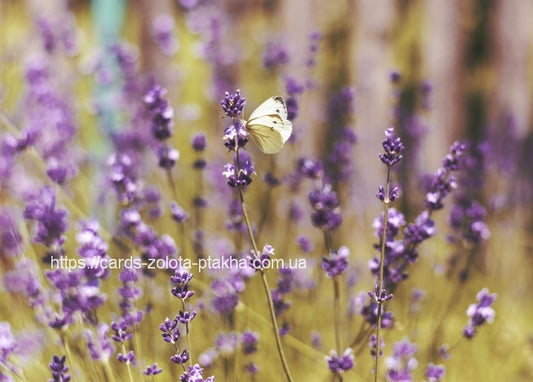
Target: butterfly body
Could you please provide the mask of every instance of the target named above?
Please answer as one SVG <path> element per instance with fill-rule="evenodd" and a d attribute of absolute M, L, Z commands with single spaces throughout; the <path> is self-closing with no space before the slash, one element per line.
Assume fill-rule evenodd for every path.
<path fill-rule="evenodd" d="M 287 109 L 285 101 L 282 96 L 273 96 L 265 101 L 253 111 L 245 125 L 252 139 L 262 153 L 273 154 L 278 153 L 289 138 L 292 132 L 292 123 L 287 118 Z"/>

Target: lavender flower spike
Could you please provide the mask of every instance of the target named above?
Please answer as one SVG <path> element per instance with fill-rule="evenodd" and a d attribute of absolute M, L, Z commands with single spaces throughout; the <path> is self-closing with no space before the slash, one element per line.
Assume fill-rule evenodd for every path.
<path fill-rule="evenodd" d="M 70 381 L 71 377 L 68 373 L 69 369 L 65 364 L 66 356 L 61 357 L 54 355 L 51 362 L 49 366 L 52 372 L 52 379 L 49 380 L 49 382 L 66 382 Z"/>
<path fill-rule="evenodd" d="M 331 350 L 330 355 L 325 357 L 329 369 L 334 373 L 339 374 L 349 370 L 353 368 L 354 364 L 354 357 L 352 348 L 346 348 L 342 355 L 338 356 L 335 350 Z"/>
<path fill-rule="evenodd" d="M 485 322 L 492 323 L 496 312 L 491 307 L 497 296 L 497 294 L 489 294 L 488 288 L 484 288 L 476 295 L 479 303 L 470 305 L 467 310 L 467 315 L 469 318 L 469 322 L 463 331 L 464 336 L 469 339 L 473 338 L 476 332 L 476 327 L 482 326 Z"/>
<path fill-rule="evenodd" d="M 382 145 L 385 151 L 385 153 L 378 156 L 386 166 L 390 167 L 399 162 L 403 158 L 402 151 L 404 150 L 404 146 L 399 137 L 394 137 L 394 129 L 391 127 L 386 130 L 385 134 L 386 138 L 383 142 Z"/>
<path fill-rule="evenodd" d="M 222 109 L 227 116 L 232 118 L 236 118 L 240 115 L 242 115 L 244 107 L 246 103 L 246 99 L 241 96 L 240 90 L 236 90 L 234 94 L 230 95 L 229 92 L 225 92 L 225 96 L 221 102 Z"/>

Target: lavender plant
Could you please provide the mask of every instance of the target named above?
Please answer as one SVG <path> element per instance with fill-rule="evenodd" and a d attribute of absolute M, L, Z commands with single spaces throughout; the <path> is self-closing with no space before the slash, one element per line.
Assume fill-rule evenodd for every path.
<path fill-rule="evenodd" d="M 285 375 L 288 381 L 293 381 L 292 377 L 284 354 L 277 322 L 274 305 L 265 272 L 269 261 L 274 252 L 273 246 L 265 245 L 262 251 L 259 251 L 254 235 L 244 200 L 244 190 L 252 181 L 251 175 L 254 173 L 254 165 L 250 158 L 239 158 L 240 150 L 244 148 L 249 138 L 242 122 L 237 118 L 242 114 L 246 100 L 241 95 L 239 90 L 231 96 L 227 91 L 224 98 L 221 102 L 222 108 L 227 116 L 233 119 L 234 124 L 229 126 L 225 129 L 223 138 L 224 144 L 229 150 L 235 152 L 235 164 L 227 163 L 224 167 L 224 175 L 228 181 L 228 186 L 238 189 L 239 199 L 240 203 L 252 247 L 252 255 L 249 256 L 250 266 L 260 273 L 267 300 L 277 348 L 281 361 Z"/>
<path fill-rule="evenodd" d="M 354 161 L 356 142 L 369 142 L 368 126 L 353 125 L 355 92 L 364 99 L 369 88 L 354 88 L 339 75 L 334 85 L 324 74 L 337 57 L 324 57 L 318 46 L 323 41 L 344 51 L 338 31 L 324 24 L 320 33 L 291 22 L 291 39 L 276 22 L 262 24 L 260 17 L 282 11 L 287 4 L 181 0 L 149 21 L 146 38 L 138 51 L 129 24 L 113 43 L 99 48 L 83 28 L 90 19 L 77 19 L 86 4 L 70 3 L 49 14 L 41 14 L 37 6 L 22 19 L 24 3 L 0 2 L 3 40 L 0 44 L 0 262 L 2 278 L 0 320 L 0 381 L 37 379 L 44 372 L 52 381 L 85 380 L 148 380 L 211 381 L 215 379 L 256 381 L 271 380 L 282 373 L 287 380 L 365 380 L 374 371 L 374 380 L 435 382 L 460 376 L 503 379 L 527 358 L 527 335 L 506 337 L 527 325 L 510 328 L 509 320 L 495 320 L 495 313 L 506 301 L 497 280 L 482 275 L 495 267 L 491 256 L 502 236 L 507 247 L 529 248 L 527 232 L 501 232 L 490 224 L 503 200 L 484 179 L 490 171 L 492 148 L 482 141 L 453 143 L 437 172 L 420 180 L 423 200 L 414 188 L 419 180 L 421 132 L 430 133 L 418 110 L 429 111 L 431 84 L 421 83 L 420 98 L 411 87 L 396 94 L 393 116 L 397 130 L 387 129 L 380 159 L 386 168 L 386 179 L 376 192 L 384 211 L 371 222 L 367 210 L 350 208 L 359 176 L 367 164 Z M 249 94 L 270 92 L 275 83 L 285 90 L 287 117 L 295 131 L 278 157 L 252 157 L 246 150 L 250 136 L 244 116 L 245 99 L 239 91 L 225 96 L 220 105 L 230 120 L 223 133 L 223 145 L 208 145 L 216 134 L 220 113 L 214 112 L 213 100 L 238 82 L 250 84 Z M 165 73 L 146 73 L 144 52 L 149 50 L 154 43 L 170 63 Z M 513 365 L 484 369 L 495 342 L 502 351 L 513 350 Z M 291 44 L 299 32 L 307 36 L 305 51 L 299 57 Z M 470 371 L 462 367 L 472 351 L 483 353 Z M 513 255 L 497 267 L 512 269 L 521 260 Z M 397 91 L 406 77 L 395 71 L 390 78 Z M 9 36 L 31 37 L 31 50 Z M 528 304 L 512 304 L 506 310 L 529 311 Z M 185 261 L 191 265 L 154 268 L 147 264 L 176 264 Z M 303 269 L 291 266 L 296 256 L 307 266 Z M 532 375 L 526 366 L 516 374 L 526 379 Z M 467 300 L 471 292 L 480 290 L 474 303 Z M 232 155 L 224 166 L 223 147 Z M 367 261 L 372 239 L 376 253 Z M 518 153 L 504 166 L 515 167 Z M 493 321 L 498 330 L 480 329 Z M 447 213 L 447 228 L 437 215 Z M 138 15 L 132 8 L 127 23 Z M 315 154 L 303 142 L 313 142 Z M 365 78 L 364 67 L 355 79 Z M 527 160 L 518 167 L 527 172 Z M 269 310 L 255 309 L 262 302 Z M 149 341 L 160 334 L 164 341 Z M 263 186 L 254 183 L 260 174 Z"/>

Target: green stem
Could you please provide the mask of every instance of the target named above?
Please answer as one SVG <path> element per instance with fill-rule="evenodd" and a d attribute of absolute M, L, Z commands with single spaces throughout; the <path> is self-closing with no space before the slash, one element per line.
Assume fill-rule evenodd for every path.
<path fill-rule="evenodd" d="M 134 382 L 134 381 L 131 369 L 130 363 L 129 360 L 126 364 L 128 372 L 129 380 L 130 382 Z M 122 344 L 122 351 L 126 356 L 127 352 L 124 344 Z"/>
<path fill-rule="evenodd" d="M 334 301 L 333 305 L 334 313 L 334 318 L 335 340 L 337 354 L 341 354 L 340 331 L 340 293 L 339 282 L 336 276 L 333 278 L 334 296 Z"/>
<path fill-rule="evenodd" d="M 382 306 L 384 302 L 381 298 L 381 292 L 383 288 L 384 263 L 384 259 L 386 244 L 386 239 L 388 219 L 388 213 L 390 201 L 389 197 L 390 179 L 390 167 L 387 167 L 387 178 L 385 190 L 384 207 L 383 228 L 381 241 L 380 262 L 378 284 L 376 295 L 378 305 L 376 335 L 376 345 L 375 368 L 375 382 L 377 382 L 379 377 L 379 366 L 380 344 L 382 313 Z"/>
<path fill-rule="evenodd" d="M 189 332 L 190 332 L 189 324 L 188 321 L 185 325 L 186 329 L 187 345 L 187 348 L 189 355 L 188 365 L 190 366 L 191 364 L 192 355 L 191 348 L 191 341 Z M 186 309 L 184 300 L 182 299 L 181 298 L 182 308 L 185 313 L 185 311 Z"/>
<path fill-rule="evenodd" d="M 283 349 L 279 332 L 279 330 L 275 314 L 274 306 L 265 272 L 263 269 L 260 269 L 261 278 L 267 301 L 275 339 L 278 352 L 287 381 L 292 382 L 293 381 Z M 241 188 L 238 188 L 241 207 L 254 253 L 254 257 L 259 256 L 260 252 L 256 243 L 244 200 L 243 192 Z M 236 153 L 237 165 L 237 171 L 240 171 L 239 154 L 237 149 Z"/>

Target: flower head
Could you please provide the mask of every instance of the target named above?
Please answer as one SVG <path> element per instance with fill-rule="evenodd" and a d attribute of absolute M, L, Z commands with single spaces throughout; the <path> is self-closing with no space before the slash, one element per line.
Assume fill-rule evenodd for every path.
<path fill-rule="evenodd" d="M 51 362 L 49 366 L 52 372 L 52 379 L 48 380 L 51 382 L 66 382 L 70 381 L 71 377 L 68 373 L 69 369 L 65 364 L 66 356 L 61 357 L 54 355 Z"/>
<path fill-rule="evenodd" d="M 353 350 L 350 348 L 348 348 L 339 356 L 335 350 L 330 350 L 330 355 L 325 357 L 329 369 L 334 373 L 339 374 L 349 370 L 353 368 L 355 358 L 353 354 Z"/>
<path fill-rule="evenodd" d="M 240 90 L 236 90 L 234 94 L 230 95 L 229 92 L 225 92 L 225 96 L 221 102 L 221 105 L 224 112 L 228 117 L 235 118 L 242 114 L 244 107 L 246 103 L 246 99 L 241 96 Z"/>
<path fill-rule="evenodd" d="M 382 143 L 385 153 L 378 156 L 386 166 L 390 167 L 399 162 L 403 157 L 402 153 L 404 149 L 404 145 L 401 141 L 400 137 L 394 137 L 394 129 L 390 126 L 385 132 L 386 139 Z"/>
<path fill-rule="evenodd" d="M 468 308 L 466 313 L 469 318 L 469 324 L 464 328 L 463 333 L 466 338 L 470 339 L 476 334 L 476 328 L 482 326 L 485 322 L 492 323 L 495 316 L 495 312 L 492 307 L 491 307 L 497 296 L 497 294 L 489 294 L 488 288 L 484 288 L 477 294 L 478 304 L 471 304 Z"/>

